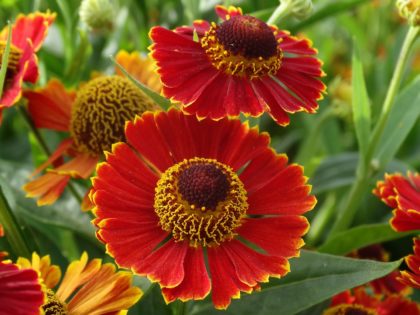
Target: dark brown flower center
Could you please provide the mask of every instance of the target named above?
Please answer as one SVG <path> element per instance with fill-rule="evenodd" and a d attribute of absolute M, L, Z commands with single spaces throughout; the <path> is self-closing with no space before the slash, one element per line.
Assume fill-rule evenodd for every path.
<path fill-rule="evenodd" d="M 94 155 L 101 154 L 105 150 L 110 150 L 113 143 L 124 141 L 125 137 L 124 134 L 125 122 L 134 119 L 135 115 L 139 115 L 148 110 L 153 110 L 156 106 L 154 102 L 132 83 L 128 79 L 118 76 L 102 76 L 92 80 L 83 87 L 78 94 L 72 109 L 71 126 L 70 131 L 73 137 L 78 150 Z"/>
<path fill-rule="evenodd" d="M 42 307 L 43 310 L 45 315 L 64 315 L 68 314 L 67 308 L 66 304 L 60 301 L 52 290 L 48 289 L 46 293 L 47 293 L 47 301 Z"/>
<path fill-rule="evenodd" d="M 19 61 L 22 55 L 22 51 L 18 48 L 12 45 L 11 44 L 9 54 L 9 58 L 6 72 L 5 85 L 6 86 L 10 85 L 13 79 L 13 78 L 19 70 Z M 0 41 L 0 66 L 1 66 L 3 55 L 5 51 L 6 46 L 6 42 L 2 41 Z"/>
<path fill-rule="evenodd" d="M 169 232 L 176 241 L 187 241 L 191 247 L 201 246 L 205 247 L 218 245 L 223 242 L 231 239 L 236 235 L 235 230 L 240 226 L 248 208 L 247 195 L 245 188 L 236 173 L 228 166 L 215 160 L 196 157 L 191 159 L 185 160 L 167 169 L 162 175 L 155 188 L 154 209 L 159 219 L 159 223 L 163 230 Z"/>
<path fill-rule="evenodd" d="M 356 304 L 341 304 L 336 306 L 325 311 L 324 311 L 323 315 L 378 315 L 377 311 L 373 309 L 369 308 L 366 308 L 360 305 Z"/>
<path fill-rule="evenodd" d="M 223 46 L 227 50 L 234 54 L 234 55 L 239 54 L 247 58 L 256 58 L 261 57 L 266 59 L 277 54 L 277 46 L 278 44 L 272 29 L 264 22 L 254 17 L 241 15 L 239 16 L 234 16 L 222 23 L 216 30 L 216 38 Z"/>
<path fill-rule="evenodd" d="M 218 203 L 226 198 L 229 188 L 229 183 L 224 173 L 213 164 L 195 164 L 184 170 L 180 175 L 178 183 L 179 190 L 183 198 L 193 205 L 198 208 L 215 209 Z"/>

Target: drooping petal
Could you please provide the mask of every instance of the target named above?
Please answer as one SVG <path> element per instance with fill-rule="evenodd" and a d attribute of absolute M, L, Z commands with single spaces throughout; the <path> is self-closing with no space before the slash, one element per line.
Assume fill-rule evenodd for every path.
<path fill-rule="evenodd" d="M 71 115 L 71 109 L 76 97 L 75 91 L 65 89 L 64 85 L 58 79 L 51 79 L 44 88 L 33 90 L 25 90 L 23 95 L 28 101 L 28 110 L 37 128 L 45 128 L 60 131 L 69 131 Z"/>
<path fill-rule="evenodd" d="M 39 197 L 37 203 L 39 206 L 52 204 L 60 197 L 64 190 L 67 184 L 71 177 L 67 175 L 63 175 L 52 173 L 47 173 L 25 184 L 22 188 L 27 194 L 25 195 L 28 197 Z"/>

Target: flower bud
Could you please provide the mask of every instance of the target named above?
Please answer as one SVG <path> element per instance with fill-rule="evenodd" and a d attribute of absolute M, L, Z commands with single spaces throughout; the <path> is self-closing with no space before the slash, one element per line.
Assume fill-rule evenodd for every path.
<path fill-rule="evenodd" d="M 290 9 L 291 14 L 297 18 L 301 20 L 302 20 L 308 17 L 312 14 L 313 8 L 313 4 L 311 0 L 281 0 L 282 4 L 286 4 Z"/>
<path fill-rule="evenodd" d="M 90 28 L 95 31 L 106 30 L 112 29 L 113 25 L 113 20 L 116 13 L 116 7 L 113 0 L 82 0 L 79 10 L 80 19 Z"/>
<path fill-rule="evenodd" d="M 399 11 L 401 17 L 407 19 L 412 26 L 419 26 L 420 24 L 420 0 L 397 0 L 396 5 Z"/>

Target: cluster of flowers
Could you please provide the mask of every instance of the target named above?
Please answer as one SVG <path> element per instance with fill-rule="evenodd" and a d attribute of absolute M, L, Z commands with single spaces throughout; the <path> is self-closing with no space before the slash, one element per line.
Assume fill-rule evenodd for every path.
<path fill-rule="evenodd" d="M 191 27 L 179 27 L 172 31 L 156 26 L 150 32 L 152 61 L 121 51 L 116 59 L 134 77 L 153 90 L 172 100 L 178 106 L 162 112 L 155 102 L 117 71 L 115 75 L 97 75 L 75 91 L 66 89 L 60 81 L 53 79 L 43 88 L 22 91 L 22 82 L 35 83 L 38 76 L 36 55 L 55 16 L 49 13 L 19 16 L 12 30 L 12 43 L 3 95 L 0 101 L 0 111 L 15 104 L 23 96 L 27 101 L 27 108 L 35 126 L 68 133 L 69 137 L 62 141 L 47 161 L 35 170 L 34 176 L 53 166 L 23 187 L 29 196 L 38 198 L 38 205 L 51 204 L 59 198 L 71 178 L 89 178 L 96 171 L 90 190 L 86 193 L 82 207 L 93 212 L 98 239 L 105 244 L 107 253 L 113 257 L 117 265 L 160 284 L 166 302 L 204 299 L 210 292 L 216 309 L 224 309 L 243 292 L 259 291 L 261 282 L 267 282 L 270 277 L 282 277 L 290 271 L 289 259 L 298 256 L 310 224 L 303 215 L 317 204 L 301 166 L 289 163 L 286 154 L 277 154 L 270 146 L 270 137 L 236 118 L 240 114 L 258 116 L 266 112 L 281 126 L 289 125 L 289 114 L 300 112 L 314 113 L 325 90 L 320 78 L 325 74 L 309 39 L 295 37 L 252 16 L 243 15 L 240 8 L 217 6 L 216 13 L 223 21 L 219 24 L 199 20 Z M 141 296 L 142 292 L 131 284 L 131 272 L 116 271 L 114 266 L 95 259 L 89 262 L 86 254 L 69 266 L 58 288 L 61 276 L 59 268 L 51 264 L 48 256 L 43 257 L 33 254 L 32 260 L 21 258 L 15 263 L 3 260 L 0 264 L 0 305 L 6 305 L 5 315 L 23 311 L 27 314 L 119 314 L 133 305 Z M 400 177 L 390 177 L 377 191 L 388 204 L 397 207 L 395 225 L 399 216 L 418 216 L 420 183 L 418 175 L 412 175 L 412 184 L 395 184 Z M 410 256 L 407 261 L 414 274 L 406 272 L 400 276 L 409 285 L 419 286 L 420 257 Z M 340 304 L 363 305 L 359 294 Z M 5 46 L 8 29 L 0 34 L 0 52 Z M 340 314 L 335 305 L 325 314 Z"/>

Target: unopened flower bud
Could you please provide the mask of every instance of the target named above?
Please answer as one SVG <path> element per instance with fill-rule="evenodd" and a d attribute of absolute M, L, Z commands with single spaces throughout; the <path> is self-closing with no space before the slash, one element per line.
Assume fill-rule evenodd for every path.
<path fill-rule="evenodd" d="M 112 0 L 83 0 L 80 6 L 79 13 L 81 21 L 85 23 L 88 27 L 94 30 L 107 30 L 112 29 L 114 17 L 116 13 L 116 6 Z"/>
<path fill-rule="evenodd" d="M 420 24 L 420 0 L 397 0 L 396 5 L 399 11 L 401 17 L 402 17 L 408 20 L 411 25 L 415 26 L 419 26 Z"/>
<path fill-rule="evenodd" d="M 290 9 L 291 14 L 297 18 L 301 20 L 302 20 L 308 17 L 312 14 L 313 8 L 313 4 L 311 0 L 281 0 L 281 2 L 287 4 L 287 5 Z"/>

